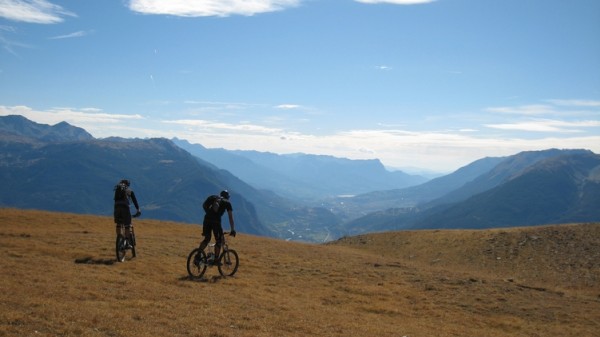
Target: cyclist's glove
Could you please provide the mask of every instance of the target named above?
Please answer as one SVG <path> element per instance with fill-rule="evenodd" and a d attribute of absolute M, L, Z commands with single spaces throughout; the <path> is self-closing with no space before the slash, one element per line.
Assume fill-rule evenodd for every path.
<path fill-rule="evenodd" d="M 132 216 L 135 218 L 139 217 L 141 215 L 141 211 L 137 210 L 137 212 Z"/>
<path fill-rule="evenodd" d="M 234 230 L 232 230 L 229 235 L 235 237 L 236 235 L 236 231 Z"/>

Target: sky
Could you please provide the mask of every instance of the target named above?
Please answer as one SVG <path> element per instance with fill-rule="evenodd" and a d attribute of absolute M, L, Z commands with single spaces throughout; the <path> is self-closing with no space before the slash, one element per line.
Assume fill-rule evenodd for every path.
<path fill-rule="evenodd" d="M 600 153 L 600 0 L 124 0 L 116 1 L 0 0 L 0 115 L 22 115 L 38 123 L 53 125 L 63 121 L 87 130 L 96 138 L 115 136 L 131 138 L 175 137 L 210 148 L 266 151 L 281 154 L 302 152 L 355 159 L 379 159 L 387 168 L 418 169 L 448 173 L 484 157 L 509 156 L 523 151 L 582 148 Z"/>

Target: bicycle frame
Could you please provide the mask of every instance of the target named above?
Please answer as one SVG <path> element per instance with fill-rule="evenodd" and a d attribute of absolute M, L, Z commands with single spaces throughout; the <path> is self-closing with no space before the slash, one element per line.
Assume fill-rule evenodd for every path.
<path fill-rule="evenodd" d="M 236 251 L 228 247 L 225 237 L 223 237 L 223 241 L 221 246 L 221 250 L 218 256 L 214 256 L 216 243 L 211 243 L 203 250 L 196 248 L 189 253 L 187 261 L 187 268 L 189 276 L 193 279 L 198 279 L 202 277 L 208 267 L 217 266 L 221 275 L 224 276 L 233 276 L 237 271 L 239 264 L 239 257 Z M 213 259 L 209 258 L 209 254 L 213 254 Z"/>
<path fill-rule="evenodd" d="M 129 251 L 130 249 L 132 257 L 136 257 L 136 241 L 134 228 L 132 223 L 129 228 L 129 235 L 126 234 L 126 226 L 123 224 L 117 224 L 117 233 L 115 246 L 116 250 L 116 258 L 119 263 L 125 261 L 125 257 L 128 249 Z"/>
<path fill-rule="evenodd" d="M 135 237 L 134 228 L 132 224 L 130 227 L 130 236 L 128 237 L 126 237 L 126 233 L 125 226 L 124 224 L 120 224 L 116 225 L 119 226 L 119 233 L 116 235 L 120 235 L 128 240 L 131 240 L 131 244 L 134 245 L 135 245 Z"/>

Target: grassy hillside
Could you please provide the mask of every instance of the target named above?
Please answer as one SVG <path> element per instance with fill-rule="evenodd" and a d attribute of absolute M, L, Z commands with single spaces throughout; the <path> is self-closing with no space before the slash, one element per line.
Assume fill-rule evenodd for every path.
<path fill-rule="evenodd" d="M 111 218 L 48 212 L 0 209 L 1 285 L 0 336 L 248 336 L 595 336 L 600 327 L 600 226 L 594 224 L 478 231 L 428 231 L 389 233 L 348 238 L 326 245 L 301 244 L 240 234 L 229 243 L 240 255 L 240 269 L 234 277 L 220 278 L 216 269 L 209 269 L 203 281 L 188 281 L 185 265 L 188 252 L 198 244 L 201 229 L 197 226 L 146 220 L 135 221 L 138 240 L 138 258 L 114 264 L 114 226 Z"/>

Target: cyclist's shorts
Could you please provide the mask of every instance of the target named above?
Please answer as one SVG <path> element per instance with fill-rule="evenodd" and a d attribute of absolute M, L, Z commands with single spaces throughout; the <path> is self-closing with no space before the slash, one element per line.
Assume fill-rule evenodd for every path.
<path fill-rule="evenodd" d="M 115 205 L 114 210 L 114 222 L 117 224 L 123 224 L 126 226 L 130 226 L 131 224 L 131 215 L 130 210 L 128 206 Z"/>
<path fill-rule="evenodd" d="M 223 231 L 221 223 L 216 223 L 204 222 L 202 235 L 204 236 L 206 241 L 210 241 L 213 233 L 215 234 L 215 238 L 217 242 L 220 242 L 223 235 Z"/>

